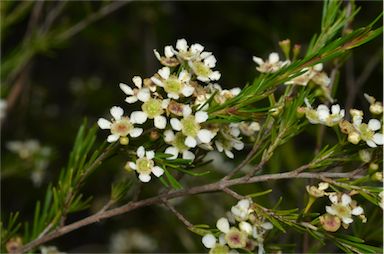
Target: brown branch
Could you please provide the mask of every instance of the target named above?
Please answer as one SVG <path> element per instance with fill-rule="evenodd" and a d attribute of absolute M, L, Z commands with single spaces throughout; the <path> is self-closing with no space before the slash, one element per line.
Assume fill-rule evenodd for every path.
<path fill-rule="evenodd" d="M 175 207 L 171 205 L 168 200 L 164 199 L 162 199 L 162 200 L 164 204 L 181 222 L 188 228 L 194 227 L 193 226 L 193 224 L 186 219 L 183 215 L 174 208 Z"/>
<path fill-rule="evenodd" d="M 157 204 L 161 204 L 164 200 L 168 200 L 180 197 L 204 193 L 221 191 L 228 187 L 243 184 L 247 184 L 272 180 L 287 179 L 295 178 L 302 179 L 318 179 L 322 180 L 325 178 L 352 178 L 357 179 L 363 177 L 360 175 L 354 175 L 355 171 L 343 173 L 300 173 L 297 170 L 288 172 L 276 174 L 268 174 L 249 178 L 246 176 L 226 181 L 221 181 L 209 184 L 193 187 L 189 189 L 177 190 L 159 195 L 157 196 L 134 202 L 130 202 L 122 206 L 99 213 L 95 214 L 73 223 L 59 228 L 56 230 L 39 239 L 33 240 L 16 251 L 21 252 L 27 252 L 46 242 L 59 237 L 77 229 L 100 221 L 112 217 L 126 213 L 139 208 Z"/>

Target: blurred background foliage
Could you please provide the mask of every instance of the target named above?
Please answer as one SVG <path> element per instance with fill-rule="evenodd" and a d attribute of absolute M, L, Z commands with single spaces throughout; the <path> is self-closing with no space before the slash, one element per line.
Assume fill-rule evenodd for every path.
<path fill-rule="evenodd" d="M 304 52 L 313 34 L 319 32 L 322 7 L 321 1 L 295 2 L 262 1 L 250 2 L 162 2 L 138 1 L 134 2 L 86 1 L 1 1 L 1 99 L 7 101 L 6 115 L 2 114 L 1 143 L 1 214 L 7 214 L 12 211 L 21 211 L 21 220 L 30 220 L 36 200 L 41 199 L 48 183 L 57 181 L 59 171 L 66 163 L 77 129 L 86 116 L 91 123 L 106 114 L 111 106 L 120 105 L 129 110 L 128 106 L 123 103 L 124 95 L 118 87 L 119 82 L 131 83 L 131 78 L 135 75 L 151 77 L 160 66 L 153 54 L 155 48 L 162 52 L 165 45 L 174 44 L 178 38 L 185 38 L 190 43 L 200 43 L 215 55 L 218 61 L 217 68 L 223 74 L 219 84 L 227 88 L 238 86 L 242 87 L 257 75 L 252 58 L 253 54 L 265 58 L 270 52 L 279 50 L 278 41 L 289 38 L 294 43 L 300 44 Z M 199 237 L 190 232 L 167 210 L 158 206 L 146 208 L 83 228 L 57 239 L 52 243 L 64 252 L 134 252 L 205 252 Z M 382 101 L 382 37 L 355 50 L 341 72 L 338 92 L 335 96 L 340 104 L 349 108 L 353 105 L 366 110 L 368 105 L 363 96 L 364 91 Z M 179 210 L 193 223 L 212 224 L 228 210 L 236 201 L 222 194 L 209 194 L 174 201 Z M 91 208 L 69 217 L 69 223 L 97 211 L 109 194 L 111 182 L 116 179 L 129 176 L 123 169 L 125 158 L 121 156 L 102 166 L 85 186 L 84 192 L 94 197 Z M 271 173 L 295 168 L 308 161 L 314 150 L 316 129 L 311 127 L 309 131 L 294 142 L 289 142 L 278 150 L 267 169 Z M 235 189 L 244 194 L 265 190 L 271 187 L 273 194 L 255 200 L 270 207 L 284 194 L 283 207 L 288 208 L 300 207 L 304 204 L 303 193 L 308 182 L 299 180 L 243 186 Z M 274 238 L 273 234 L 266 242 L 283 244 L 300 243 L 292 247 L 292 252 L 318 251 L 317 242 L 289 231 L 284 237 Z M 382 219 L 380 211 L 375 217 L 368 217 L 368 223 L 362 226 L 357 222 L 352 230 L 370 244 L 378 246 L 382 240 L 382 232 L 374 222 Z M 352 28 L 369 24 L 382 10 L 382 1 L 365 1 L 355 3 L 362 8 L 353 23 Z M 37 152 L 26 157 L 12 151 L 8 144 L 14 140 L 26 141 L 31 139 L 38 140 Z M 237 163 L 215 156 L 213 165 L 207 167 L 228 170 Z M 145 189 L 141 196 L 153 195 L 162 185 L 157 182 L 151 182 L 152 189 Z M 31 175 L 38 170 L 43 172 L 41 183 L 37 184 Z M 335 142 L 335 135 L 325 136 L 323 144 Z M 215 172 L 200 181 L 206 181 L 223 173 Z M 331 252 L 338 251 L 331 245 L 321 249 Z M 319 212 L 323 212 L 325 202 L 316 204 Z M 193 184 L 194 179 L 187 179 L 183 185 Z M 43 167 L 36 160 L 45 160 Z M 41 155 L 48 147 L 50 152 Z M 330 71 L 331 66 L 326 65 L 325 69 Z M 100 134 L 100 142 L 106 138 Z M 366 214 L 370 214 L 368 206 Z"/>

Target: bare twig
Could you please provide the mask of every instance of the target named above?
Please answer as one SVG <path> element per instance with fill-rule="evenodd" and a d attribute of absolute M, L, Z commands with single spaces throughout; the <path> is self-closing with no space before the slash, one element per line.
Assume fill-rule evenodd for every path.
<path fill-rule="evenodd" d="M 234 198 L 239 200 L 244 199 L 244 196 L 243 196 L 228 188 L 224 188 L 223 191 Z"/>
<path fill-rule="evenodd" d="M 175 215 L 185 226 L 189 228 L 193 227 L 193 224 L 189 222 L 186 218 L 171 205 L 167 199 L 162 199 L 162 200 L 164 204 L 171 212 L 175 214 Z"/>
<path fill-rule="evenodd" d="M 273 180 L 297 178 L 298 179 L 319 179 L 323 180 L 325 178 L 329 179 L 336 178 L 350 178 L 357 179 L 362 177 L 362 175 L 354 175 L 355 171 L 343 173 L 333 173 L 328 172 L 322 173 L 300 173 L 296 170 L 288 172 L 276 174 L 266 174 L 249 178 L 246 176 L 230 180 L 217 182 L 209 184 L 193 187 L 189 189 L 177 190 L 134 202 L 130 202 L 122 206 L 99 213 L 95 214 L 73 223 L 59 228 L 56 230 L 39 239 L 34 240 L 21 247 L 17 252 L 27 252 L 46 242 L 59 237 L 77 229 L 111 217 L 123 214 L 139 208 L 161 203 L 165 200 L 175 199 L 174 198 L 192 195 L 211 192 L 221 191 L 228 187 L 243 184 L 248 184 L 257 182 L 261 182 Z"/>

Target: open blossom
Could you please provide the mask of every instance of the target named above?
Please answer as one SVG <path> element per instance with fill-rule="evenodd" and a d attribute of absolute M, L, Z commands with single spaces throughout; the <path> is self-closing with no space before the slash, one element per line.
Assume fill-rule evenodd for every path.
<path fill-rule="evenodd" d="M 141 107 L 143 111 L 136 111 L 132 112 L 131 117 L 134 123 L 142 124 L 142 123 L 146 122 L 148 118 L 154 120 L 154 126 L 159 129 L 163 129 L 165 128 L 167 123 L 166 118 L 163 114 L 165 112 L 164 109 L 166 109 L 168 105 L 169 101 L 170 100 L 164 100 L 152 98 L 151 98 L 144 102 Z"/>
<path fill-rule="evenodd" d="M 107 138 L 108 142 L 112 143 L 120 139 L 120 143 L 125 145 L 128 144 L 128 140 L 127 136 L 136 137 L 140 136 L 144 129 L 139 128 L 135 128 L 129 117 L 123 116 L 124 112 L 121 107 L 114 106 L 109 110 L 113 118 L 111 121 L 107 120 L 103 118 L 100 118 L 97 123 L 101 129 L 110 129 L 111 133 Z"/>
<path fill-rule="evenodd" d="M 215 134 L 209 130 L 201 128 L 201 123 L 205 122 L 208 118 L 208 114 L 203 111 L 197 111 L 194 116 L 190 107 L 186 107 L 183 111 L 183 119 L 180 120 L 176 118 L 172 118 L 170 121 L 173 130 L 177 131 L 181 131 L 186 137 L 184 144 L 189 147 L 193 148 L 198 144 L 203 143 L 205 144 L 210 143 Z"/>
<path fill-rule="evenodd" d="M 151 173 L 152 173 L 157 177 L 161 177 L 159 176 L 163 175 L 164 171 L 161 167 L 157 166 L 155 166 L 153 159 L 155 155 L 154 151 L 145 151 L 144 147 L 140 146 L 137 150 L 137 154 L 138 158 L 135 162 L 128 162 L 128 166 L 139 174 L 139 179 L 143 182 L 149 182 L 151 178 Z"/>
<path fill-rule="evenodd" d="M 345 114 L 345 110 L 343 109 L 341 110 L 339 105 L 338 104 L 334 105 L 332 105 L 331 109 L 331 113 L 330 110 L 327 105 L 321 104 L 319 105 L 316 110 L 312 109 L 311 105 L 309 104 L 308 100 L 305 100 L 306 104 L 307 104 L 307 108 L 305 108 L 305 112 L 306 116 L 310 123 L 315 124 L 323 124 L 327 126 L 331 127 L 338 124 L 343 118 Z"/>
<path fill-rule="evenodd" d="M 232 214 L 234 215 L 236 219 L 240 221 L 247 220 L 250 213 L 252 212 L 251 205 L 250 201 L 248 199 L 244 199 L 239 201 L 238 202 L 235 206 L 234 205 L 231 209 Z"/>
<path fill-rule="evenodd" d="M 290 64 L 290 62 L 289 60 L 282 62 L 284 61 L 280 61 L 278 53 L 276 53 L 274 52 L 269 55 L 268 60 L 265 61 L 261 58 L 254 56 L 252 60 L 260 66 L 256 67 L 257 70 L 262 73 L 273 73 L 277 71 L 283 67 L 284 66 Z"/>
<path fill-rule="evenodd" d="M 191 68 L 197 77 L 197 79 L 203 82 L 207 82 L 219 80 L 221 76 L 220 72 L 218 71 L 212 71 L 212 68 L 214 68 L 216 64 L 216 58 L 212 55 L 210 55 L 206 57 L 201 61 L 194 61 L 190 60 L 188 63 Z"/>
<path fill-rule="evenodd" d="M 189 47 L 187 41 L 184 39 L 178 39 L 176 43 L 176 50 L 172 48 L 171 48 L 176 56 L 182 60 L 187 60 L 185 61 L 192 60 L 201 60 L 213 54 L 210 52 L 204 52 L 204 47 L 200 44 L 197 43 L 193 44 Z"/>
<path fill-rule="evenodd" d="M 190 147 L 186 146 L 185 143 L 186 136 L 185 136 L 180 132 L 176 133 L 176 134 L 171 130 L 166 130 L 164 133 L 164 141 L 167 143 L 173 145 L 166 149 L 164 153 L 172 155 L 172 157 L 167 158 L 170 159 L 175 159 L 177 158 L 179 153 L 181 153 L 183 159 L 194 160 L 195 156 L 194 153 L 193 153 L 189 151 Z"/>
<path fill-rule="evenodd" d="M 341 196 L 334 194 L 335 195 L 330 195 L 329 198 L 331 200 L 332 204 L 331 206 L 326 206 L 326 209 L 327 213 L 338 217 L 345 224 L 349 224 L 353 222 L 352 215 L 358 216 L 359 215 L 363 215 L 364 211 L 362 207 L 358 206 L 356 206 L 356 202 L 352 200 L 350 196 L 346 194 L 342 194 Z"/>
<path fill-rule="evenodd" d="M 240 139 L 239 134 L 240 136 L 240 130 L 237 124 L 230 124 L 228 127 L 224 126 L 220 129 L 219 133 L 218 138 L 215 142 L 215 144 L 219 152 L 223 152 L 224 151 L 228 158 L 234 159 L 234 155 L 232 151 L 231 151 L 233 148 L 237 150 L 241 150 L 244 148 L 244 144 Z"/>
<path fill-rule="evenodd" d="M 328 194 L 324 191 L 329 187 L 329 184 L 325 182 L 322 182 L 318 184 L 318 187 L 314 186 L 306 186 L 307 192 L 312 196 L 318 198 L 318 197 L 322 197 Z"/>
<path fill-rule="evenodd" d="M 175 56 L 174 50 L 172 46 L 169 45 L 164 47 L 164 55 L 166 56 L 161 56 L 159 52 L 155 49 L 153 50 L 156 57 L 160 62 L 162 64 L 169 67 L 174 67 L 180 64 L 179 63 L 179 62 Z"/>
<path fill-rule="evenodd" d="M 285 84 L 290 84 L 306 86 L 309 82 L 309 81 L 313 81 L 314 83 L 319 85 L 323 87 L 327 87 L 329 86 L 331 81 L 330 79 L 325 72 L 321 71 L 323 70 L 323 64 L 320 63 L 313 66 L 314 67 L 305 68 L 302 70 L 304 73 L 286 82 Z"/>
<path fill-rule="evenodd" d="M 163 87 L 169 98 L 175 99 L 179 99 L 180 95 L 187 97 L 192 95 L 194 91 L 194 87 L 189 85 L 190 77 L 189 73 L 185 70 L 181 71 L 177 77 L 173 74 L 171 75 L 169 67 L 164 67 L 158 71 L 160 78 L 154 76 L 150 79 L 158 86 Z"/>
<path fill-rule="evenodd" d="M 381 129 L 381 124 L 379 120 L 375 119 L 370 119 L 368 123 L 369 124 L 363 123 L 362 124 L 359 118 L 355 117 L 354 119 L 353 126 L 354 126 L 356 131 L 355 134 L 352 131 L 352 136 L 358 134 L 358 140 L 362 140 L 366 141 L 367 145 L 371 147 L 377 147 L 377 145 L 383 145 L 384 139 L 383 134 L 379 132 L 377 134 L 376 131 Z"/>
<path fill-rule="evenodd" d="M 147 101 L 150 97 L 150 92 L 148 88 L 144 87 L 143 86 L 142 78 L 138 76 L 136 76 L 131 79 L 137 88 L 132 89 L 131 87 L 123 83 L 119 84 L 121 90 L 128 96 L 125 100 L 128 103 L 134 103 L 139 100 L 143 102 Z"/>

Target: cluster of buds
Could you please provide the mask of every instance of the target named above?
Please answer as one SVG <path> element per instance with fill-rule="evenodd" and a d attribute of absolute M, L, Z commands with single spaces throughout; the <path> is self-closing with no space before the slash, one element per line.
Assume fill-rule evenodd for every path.
<path fill-rule="evenodd" d="M 241 93 L 241 88 L 234 88 L 230 90 L 223 89 L 219 84 L 215 83 L 221 76 L 220 72 L 213 70 L 216 65 L 216 59 L 211 52 L 204 51 L 204 47 L 199 44 L 188 45 L 184 39 L 179 39 L 175 48 L 171 45 L 164 47 L 164 56 L 154 49 L 155 56 L 163 66 L 153 76 L 146 78 L 135 76 L 132 80 L 134 87 L 120 82 L 120 89 L 127 95 L 125 102 L 129 104 L 136 104 L 141 110 L 131 112 L 129 117 L 124 115 L 124 110 L 116 105 L 109 110 L 113 118 L 109 120 L 102 118 L 98 119 L 98 124 L 101 129 L 109 129 L 111 133 L 106 140 L 111 143 L 119 141 L 123 145 L 128 145 L 129 137 L 138 138 L 150 134 L 149 140 L 161 142 L 156 145 L 156 151 L 150 151 L 150 157 L 142 155 L 142 150 L 152 150 L 152 147 L 143 147 L 137 152 L 137 156 L 128 162 L 126 168 L 136 170 L 141 181 L 146 182 L 150 180 L 150 175 L 161 176 L 163 172 L 152 163 L 157 152 L 168 154 L 167 160 L 177 159 L 180 155 L 184 159 L 194 161 L 196 149 L 212 150 L 216 149 L 226 154 L 230 158 L 234 158 L 233 150 L 241 150 L 245 147 L 241 136 L 253 135 L 258 129 L 257 122 L 246 122 L 226 124 L 216 124 L 209 121 L 208 109 L 213 104 L 222 104 Z M 144 159 L 148 160 L 145 166 L 141 166 Z M 150 131 L 143 132 L 144 128 Z"/>
<path fill-rule="evenodd" d="M 272 229 L 273 225 L 269 222 L 265 222 L 264 218 L 259 216 L 256 212 L 255 208 L 251 200 L 244 199 L 239 201 L 236 205 L 232 207 L 230 212 L 227 217 L 223 217 L 218 220 L 216 224 L 217 229 L 215 234 L 211 233 L 204 235 L 202 241 L 205 247 L 210 249 L 209 253 L 238 253 L 238 250 L 241 251 L 253 252 L 257 247 L 260 254 L 265 252 L 264 249 L 263 244 L 266 232 Z"/>

